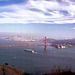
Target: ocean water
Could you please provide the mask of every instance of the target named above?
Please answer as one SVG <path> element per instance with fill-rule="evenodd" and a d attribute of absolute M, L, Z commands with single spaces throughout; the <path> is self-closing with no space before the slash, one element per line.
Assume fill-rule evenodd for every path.
<path fill-rule="evenodd" d="M 47 47 L 47 51 L 45 51 L 43 46 L 39 46 L 35 47 L 3 47 L 5 48 L 0 47 L 0 65 L 2 65 L 6 63 L 8 63 L 8 64 L 21 69 L 26 70 L 24 71 L 31 73 L 29 74 L 40 75 L 43 73 L 50 72 L 53 68 L 57 68 L 60 67 L 62 69 L 66 68 L 65 69 L 72 67 L 71 68 L 74 72 L 75 70 L 75 48 L 69 48 L 61 49 L 57 49 L 53 47 L 49 46 Z M 35 43 L 21 42 L 14 41 L 10 41 L 0 40 L 0 45 L 5 44 L 37 44 Z M 32 49 L 37 53 L 31 53 L 23 51 L 26 49 Z M 39 44 L 41 43 L 36 43 L 38 44 Z"/>

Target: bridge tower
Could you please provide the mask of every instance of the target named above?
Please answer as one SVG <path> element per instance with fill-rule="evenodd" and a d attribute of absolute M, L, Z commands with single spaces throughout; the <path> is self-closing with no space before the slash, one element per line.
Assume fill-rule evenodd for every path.
<path fill-rule="evenodd" d="M 47 37 L 45 35 L 45 50 L 47 50 Z"/>

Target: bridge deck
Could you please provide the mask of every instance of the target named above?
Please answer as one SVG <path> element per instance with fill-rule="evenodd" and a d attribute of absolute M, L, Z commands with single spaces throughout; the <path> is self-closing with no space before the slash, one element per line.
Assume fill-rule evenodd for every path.
<path fill-rule="evenodd" d="M 0 47 L 23 47 L 34 46 L 58 46 L 55 44 L 50 44 L 48 45 L 0 45 Z"/>

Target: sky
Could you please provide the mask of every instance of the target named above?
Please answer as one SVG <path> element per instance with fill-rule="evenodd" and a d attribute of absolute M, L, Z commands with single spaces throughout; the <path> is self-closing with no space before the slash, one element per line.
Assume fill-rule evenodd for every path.
<path fill-rule="evenodd" d="M 47 36 L 53 38 L 75 38 L 75 11 L 75 0 L 0 0 L 0 32 L 12 32 L 16 33 L 14 32 L 24 33 L 39 34 L 45 36 Z"/>

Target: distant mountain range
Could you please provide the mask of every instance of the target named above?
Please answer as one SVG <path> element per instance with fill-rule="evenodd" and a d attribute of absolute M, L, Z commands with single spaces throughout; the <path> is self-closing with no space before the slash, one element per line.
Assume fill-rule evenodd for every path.
<path fill-rule="evenodd" d="M 58 39 L 48 38 L 47 41 L 47 43 L 51 43 L 58 44 L 75 44 L 75 38 L 73 39 L 60 39 L 62 40 Z M 44 42 L 45 39 L 40 40 Z"/>

